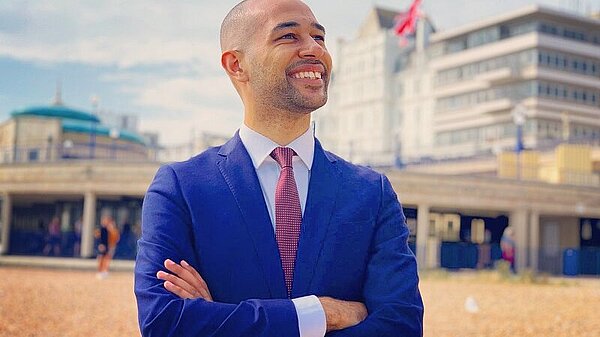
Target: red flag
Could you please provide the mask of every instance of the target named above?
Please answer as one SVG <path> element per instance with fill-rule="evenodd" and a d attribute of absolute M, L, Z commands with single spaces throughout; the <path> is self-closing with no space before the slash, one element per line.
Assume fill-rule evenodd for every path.
<path fill-rule="evenodd" d="M 394 28 L 395 33 L 402 38 L 407 35 L 415 33 L 417 19 L 419 18 L 420 14 L 419 7 L 422 1 L 423 0 L 414 0 L 410 7 L 408 11 L 402 12 L 396 16 L 395 20 L 396 24 Z"/>

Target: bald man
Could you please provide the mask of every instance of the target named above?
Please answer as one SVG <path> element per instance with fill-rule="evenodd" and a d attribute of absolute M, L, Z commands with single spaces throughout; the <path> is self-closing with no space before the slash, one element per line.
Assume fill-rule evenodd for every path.
<path fill-rule="evenodd" d="M 144 199 L 142 232 L 135 270 L 135 292 L 137 297 L 140 328 L 143 336 L 303 336 L 421 336 L 423 311 L 414 256 L 407 246 L 408 232 L 400 204 L 387 178 L 367 168 L 356 166 L 324 150 L 310 129 L 311 113 L 326 103 L 332 62 L 325 45 L 325 28 L 318 23 L 308 6 L 297 0 L 246 0 L 234 7 L 224 19 L 221 29 L 222 65 L 244 104 L 244 121 L 238 132 L 223 146 L 213 148 L 185 162 L 166 165 L 159 169 Z"/>

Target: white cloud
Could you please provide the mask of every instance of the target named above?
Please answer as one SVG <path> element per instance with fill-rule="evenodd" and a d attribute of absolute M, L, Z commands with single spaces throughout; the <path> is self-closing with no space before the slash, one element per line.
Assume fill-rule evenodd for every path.
<path fill-rule="evenodd" d="M 147 83 L 145 86 L 129 89 L 129 90 L 137 95 L 134 101 L 136 105 L 154 107 L 167 110 L 171 109 L 179 111 L 189 111 L 197 109 L 198 106 L 204 105 L 208 102 L 217 102 L 224 103 L 238 100 L 237 96 L 234 92 L 233 88 L 228 79 L 224 76 L 217 77 L 195 78 L 184 77 L 158 80 L 158 82 Z"/>
<path fill-rule="evenodd" d="M 141 128 L 145 130 L 154 130 L 160 132 L 162 143 L 173 144 L 182 143 L 188 140 L 191 130 L 200 131 L 208 131 L 226 135 L 231 134 L 240 125 L 243 111 L 242 105 L 229 80 L 225 75 L 205 77 L 187 77 L 183 76 L 166 78 L 147 75 L 142 75 L 138 78 L 135 74 L 125 73 L 121 75 L 108 76 L 109 79 L 122 80 L 126 79 L 127 83 L 122 85 L 121 90 L 133 96 L 133 104 L 143 111 L 158 111 L 158 114 L 147 114 L 141 117 Z"/>
<path fill-rule="evenodd" d="M 3 2 L 0 6 L 0 18 L 11 17 L 11 21 L 0 26 L 0 56 L 6 56 L 22 60 L 49 63 L 75 62 L 94 65 L 117 65 L 124 68 L 139 65 L 192 62 L 207 55 L 218 55 L 218 30 L 220 18 L 226 13 L 229 1 L 215 3 L 207 1 L 191 2 L 106 1 L 98 2 L 87 2 L 58 0 L 51 2 Z"/>

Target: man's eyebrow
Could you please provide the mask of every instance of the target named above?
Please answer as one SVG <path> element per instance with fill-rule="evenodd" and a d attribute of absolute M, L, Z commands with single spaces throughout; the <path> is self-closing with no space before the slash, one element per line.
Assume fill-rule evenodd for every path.
<path fill-rule="evenodd" d="M 320 30 L 324 33 L 325 33 L 325 27 L 322 25 L 318 23 L 313 23 L 313 27 L 314 27 Z"/>
<path fill-rule="evenodd" d="M 274 32 L 280 30 L 293 27 L 297 27 L 301 25 L 297 22 L 293 21 L 289 21 L 287 22 L 283 22 L 278 24 L 274 27 L 272 31 Z M 324 33 L 325 33 L 325 30 L 324 26 L 318 23 L 314 23 L 311 25 Z"/>
<path fill-rule="evenodd" d="M 283 22 L 278 24 L 274 27 L 272 31 L 274 32 L 280 30 L 292 27 L 298 27 L 300 24 L 294 21 L 289 21 L 287 22 Z"/>

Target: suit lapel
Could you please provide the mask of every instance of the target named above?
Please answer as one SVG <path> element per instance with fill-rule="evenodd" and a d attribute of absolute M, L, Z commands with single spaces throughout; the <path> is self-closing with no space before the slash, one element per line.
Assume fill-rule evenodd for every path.
<path fill-rule="evenodd" d="M 311 171 L 308 193 L 299 242 L 293 282 L 292 297 L 307 295 L 309 289 L 328 228 L 335 204 L 340 177 L 340 173 L 334 164 L 335 158 L 328 156 L 321 147 L 320 143 L 316 140 L 313 165 Z"/>
<path fill-rule="evenodd" d="M 246 224 L 248 233 L 252 240 L 267 284 L 272 298 L 287 298 L 287 291 L 285 285 L 283 272 L 273 229 L 258 178 L 251 159 L 237 132 L 234 137 L 222 147 L 219 153 L 223 158 L 216 163 L 235 199 Z"/>

